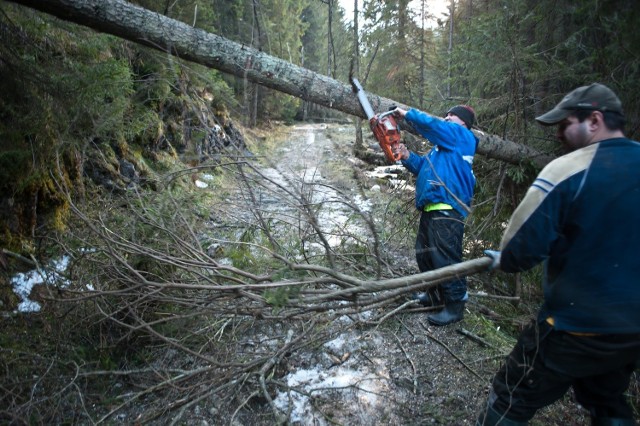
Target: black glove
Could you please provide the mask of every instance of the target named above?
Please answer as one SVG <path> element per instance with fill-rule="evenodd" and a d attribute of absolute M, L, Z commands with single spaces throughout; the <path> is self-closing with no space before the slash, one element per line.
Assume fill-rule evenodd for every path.
<path fill-rule="evenodd" d="M 489 271 L 492 271 L 500 268 L 501 251 L 488 250 L 484 250 L 484 254 L 490 258 L 492 259 L 492 263 L 489 267 Z"/>

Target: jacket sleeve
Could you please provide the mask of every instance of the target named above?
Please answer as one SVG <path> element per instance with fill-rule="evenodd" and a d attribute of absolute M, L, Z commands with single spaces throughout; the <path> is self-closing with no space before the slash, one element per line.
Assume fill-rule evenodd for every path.
<path fill-rule="evenodd" d="M 409 150 L 409 158 L 405 160 L 402 160 L 402 164 L 412 173 L 415 175 L 418 175 L 426 158 L 415 153 Z"/>
<path fill-rule="evenodd" d="M 548 258 L 553 251 L 557 253 L 562 250 L 563 243 L 566 239 L 566 225 L 572 202 L 580 188 L 585 169 L 584 165 L 588 164 L 591 154 L 588 150 L 580 153 L 570 154 L 553 161 L 543 169 L 531 186 L 523 199 L 512 215 L 501 242 L 501 268 L 506 272 L 515 272 L 527 270 Z"/>
<path fill-rule="evenodd" d="M 450 123 L 432 116 L 416 109 L 410 109 L 405 116 L 405 120 L 411 124 L 420 135 L 427 139 L 433 144 L 449 150 L 454 150 L 456 140 L 459 140 L 460 136 L 459 132 L 468 131 L 465 127 L 454 123 Z"/>
<path fill-rule="evenodd" d="M 506 272 L 516 272 L 528 270 L 544 260 L 548 255 L 552 244 L 558 237 L 558 226 L 555 220 L 558 214 L 556 204 L 552 199 L 554 197 L 552 185 L 546 185 L 543 190 L 534 183 L 530 188 L 522 201 L 514 212 L 505 231 L 501 244 L 501 269 Z"/>

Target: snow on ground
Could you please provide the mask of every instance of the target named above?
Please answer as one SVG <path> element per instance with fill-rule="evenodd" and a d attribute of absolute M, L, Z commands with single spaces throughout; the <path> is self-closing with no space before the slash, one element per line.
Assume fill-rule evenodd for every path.
<path fill-rule="evenodd" d="M 358 412 L 367 417 L 372 416 L 377 418 L 376 414 L 384 410 L 385 398 L 379 397 L 389 391 L 389 373 L 383 361 L 373 359 L 374 363 L 363 364 L 357 357 L 350 354 L 363 350 L 364 346 L 371 343 L 361 338 L 361 336 L 353 332 L 341 334 L 335 339 L 324 344 L 324 350 L 333 358 L 334 364 L 329 368 L 322 365 L 314 365 L 304 369 L 298 369 L 287 375 L 283 379 L 290 388 L 289 392 L 279 392 L 274 401 L 275 406 L 284 413 L 288 413 L 290 423 L 302 425 L 328 425 L 324 414 L 315 408 L 314 398 L 334 392 L 339 392 L 341 403 L 352 407 L 351 413 Z M 336 400 L 334 395 L 331 399 Z"/>
<path fill-rule="evenodd" d="M 66 255 L 61 258 L 53 261 L 47 270 L 36 269 L 23 273 L 18 273 L 12 277 L 10 282 L 15 293 L 20 297 L 21 301 L 18 306 L 17 312 L 36 312 L 40 311 L 41 307 L 39 303 L 29 299 L 29 297 L 34 286 L 42 284 L 55 284 L 64 286 L 68 285 L 68 281 L 60 275 L 67 269 L 70 258 Z"/>
<path fill-rule="evenodd" d="M 406 169 L 400 164 L 396 164 L 392 165 L 375 167 L 374 170 L 364 172 L 365 176 L 374 179 L 386 180 L 388 184 L 391 188 L 398 188 L 405 191 L 415 192 L 415 187 L 411 185 L 405 179 L 399 179 L 400 174 L 406 173 Z"/>

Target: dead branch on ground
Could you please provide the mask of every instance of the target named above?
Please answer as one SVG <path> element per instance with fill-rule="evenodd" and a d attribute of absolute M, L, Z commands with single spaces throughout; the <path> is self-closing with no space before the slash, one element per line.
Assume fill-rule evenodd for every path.
<path fill-rule="evenodd" d="M 349 201 L 348 194 L 325 182 L 270 175 L 253 165 L 233 163 L 241 186 L 231 189 L 225 201 L 209 205 L 207 217 L 193 211 L 201 201 L 197 195 L 149 194 L 133 191 L 96 211 L 68 199 L 78 223 L 61 240 L 72 260 L 69 276 L 74 285 L 61 289 L 57 302 L 95 307 L 80 311 L 87 326 L 100 331 L 102 351 L 120 348 L 157 359 L 158 368 L 121 367 L 108 370 L 79 369 L 79 377 L 124 380 L 137 391 L 114 395 L 114 407 L 93 420 L 104 424 L 125 408 L 144 407 L 136 421 L 148 422 L 171 410 L 175 413 L 174 422 L 178 422 L 185 411 L 204 400 L 215 406 L 243 407 L 256 397 L 266 401 L 276 419 L 279 412 L 272 402 L 278 392 L 287 390 L 278 379 L 285 373 L 288 355 L 328 340 L 337 330 L 344 331 L 361 323 L 380 323 L 414 303 L 405 304 L 408 295 L 459 277 L 485 271 L 492 259 L 482 257 L 430 272 L 405 276 L 383 275 L 383 270 L 390 272 L 387 245 L 392 243 L 384 238 L 374 214 Z M 339 318 L 349 318 L 342 327 L 336 325 Z M 338 219 L 327 212 L 339 208 Z M 172 401 L 158 406 L 155 401 Z"/>

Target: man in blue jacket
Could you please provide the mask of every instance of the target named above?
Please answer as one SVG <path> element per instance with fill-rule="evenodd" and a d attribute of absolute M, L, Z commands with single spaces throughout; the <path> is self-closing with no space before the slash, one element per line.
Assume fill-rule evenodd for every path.
<path fill-rule="evenodd" d="M 515 347 L 494 378 L 487 406 L 477 421 L 478 425 L 525 425 L 539 409 L 559 399 L 572 387 L 578 403 L 589 411 L 593 425 L 634 425 L 633 412 L 624 395 L 640 354 L 640 224 L 638 217 L 640 209 L 640 143 L 625 138 L 623 131 L 625 121 L 621 102 L 611 90 L 602 84 L 595 83 L 572 90 L 554 109 L 535 119 L 543 125 L 558 125 L 557 137 L 571 152 L 549 163 L 540 173 L 511 217 L 500 245 L 502 251 L 486 251 L 494 260 L 493 267 L 508 272 L 524 271 L 544 261 L 544 302 L 535 321 L 523 330 Z"/>
<path fill-rule="evenodd" d="M 451 265 L 462 261 L 462 251 L 464 222 L 469 213 L 475 184 L 475 177 L 472 170 L 472 164 L 478 141 L 471 131 L 475 118 L 475 113 L 471 107 L 459 104 L 448 111 L 444 120 L 414 109 L 407 111 L 397 107 L 395 115 L 410 124 L 421 135 L 434 145 L 427 155 L 421 156 L 409 151 L 404 144 L 398 144 L 395 152 L 400 154 L 404 166 L 416 176 L 416 207 L 421 213 L 415 248 L 419 270 L 423 272 Z M 444 302 L 444 310 L 427 317 L 431 324 L 440 326 L 463 320 L 465 302 L 467 298 L 467 286 L 465 277 L 461 277 L 419 296 L 419 300 L 425 305 L 434 306 Z"/>

